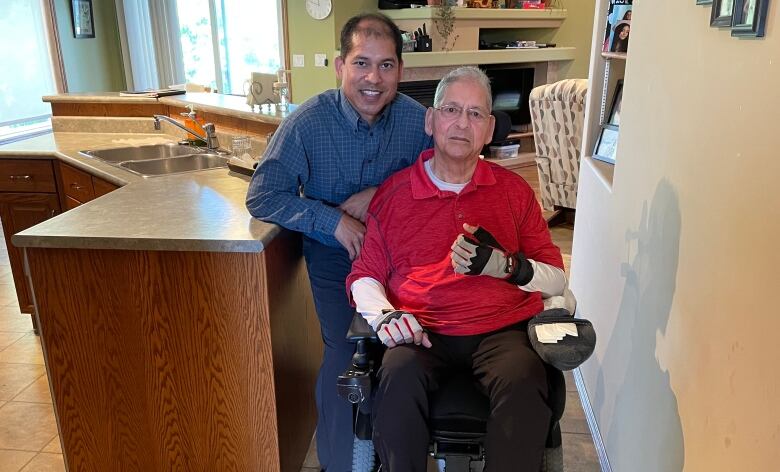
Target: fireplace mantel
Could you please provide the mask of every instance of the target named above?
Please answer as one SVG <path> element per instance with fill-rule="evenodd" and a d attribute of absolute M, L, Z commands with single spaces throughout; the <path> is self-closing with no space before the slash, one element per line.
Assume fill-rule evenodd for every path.
<path fill-rule="evenodd" d="M 538 62 L 567 61 L 575 59 L 575 47 L 555 47 L 553 48 L 533 48 L 490 50 L 467 50 L 443 52 L 409 52 L 403 54 L 404 68 L 469 65 L 523 63 Z"/>

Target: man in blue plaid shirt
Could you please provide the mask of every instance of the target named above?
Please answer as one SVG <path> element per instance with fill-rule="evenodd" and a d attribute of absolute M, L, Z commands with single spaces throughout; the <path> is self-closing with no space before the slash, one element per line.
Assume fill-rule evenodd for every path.
<path fill-rule="evenodd" d="M 269 144 L 263 161 L 252 178 L 247 197 L 247 206 L 252 216 L 304 234 L 303 249 L 324 343 L 324 356 L 317 381 L 316 400 L 319 413 L 317 432 L 317 447 L 320 464 L 327 471 L 345 472 L 352 469 L 352 407 L 337 395 L 336 380 L 349 364 L 355 347 L 344 340 L 354 312 L 347 299 L 345 281 L 351 269 L 351 262 L 360 252 L 365 231 L 365 213 L 378 185 L 394 172 L 412 164 L 422 151 L 432 147 L 432 140 L 424 131 L 425 107 L 404 95 L 396 93 L 402 74 L 402 40 L 398 27 L 384 15 L 372 13 L 352 17 L 341 31 L 341 56 L 336 58 L 335 65 L 341 88 L 324 92 L 304 103 L 283 121 Z"/>

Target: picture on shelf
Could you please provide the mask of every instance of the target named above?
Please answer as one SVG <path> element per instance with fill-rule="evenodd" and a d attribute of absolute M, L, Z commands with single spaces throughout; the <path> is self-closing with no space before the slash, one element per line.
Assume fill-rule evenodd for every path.
<path fill-rule="evenodd" d="M 607 123 L 611 125 L 620 126 L 620 116 L 622 97 L 623 84 L 623 80 L 619 80 L 617 83 L 613 98 Z"/>
<path fill-rule="evenodd" d="M 604 41 L 602 48 L 602 52 L 609 52 L 626 53 L 628 48 L 632 11 L 632 0 L 610 0 Z"/>
<path fill-rule="evenodd" d="M 764 26 L 766 21 L 768 0 L 735 0 L 734 3 L 731 28 L 733 36 L 764 37 Z"/>
<path fill-rule="evenodd" d="M 618 141 L 619 131 L 618 127 L 610 124 L 603 124 L 601 130 L 600 135 L 595 149 L 593 157 L 599 160 L 610 163 L 615 164 L 616 150 Z"/>

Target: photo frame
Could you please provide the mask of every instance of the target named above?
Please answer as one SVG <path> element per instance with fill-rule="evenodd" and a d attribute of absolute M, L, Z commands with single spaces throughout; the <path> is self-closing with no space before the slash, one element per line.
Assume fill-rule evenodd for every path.
<path fill-rule="evenodd" d="M 620 115 L 622 99 L 623 81 L 622 79 L 617 81 L 616 88 L 614 93 L 613 98 L 608 117 L 606 124 L 617 126 L 621 125 L 620 124 Z"/>
<path fill-rule="evenodd" d="M 733 10 L 731 30 L 731 35 L 737 37 L 763 37 L 765 27 L 767 12 L 768 0 L 735 0 Z"/>
<path fill-rule="evenodd" d="M 714 27 L 731 27 L 732 21 L 732 16 L 734 9 L 734 0 L 713 0 L 711 14 L 710 25 Z"/>
<path fill-rule="evenodd" d="M 617 143 L 618 143 L 619 129 L 616 125 L 604 124 L 601 129 L 599 137 L 594 151 L 593 158 L 613 164 L 615 164 Z"/>
<path fill-rule="evenodd" d="M 70 0 L 74 38 L 95 38 L 94 20 L 92 0 Z"/>

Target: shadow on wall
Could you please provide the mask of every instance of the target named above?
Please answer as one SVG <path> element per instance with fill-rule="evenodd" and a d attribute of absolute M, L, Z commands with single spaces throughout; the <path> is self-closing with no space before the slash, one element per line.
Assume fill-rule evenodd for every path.
<path fill-rule="evenodd" d="M 684 441 L 676 396 L 671 388 L 669 374 L 661 368 L 656 357 L 656 338 L 665 334 L 675 290 L 678 264 L 681 217 L 677 193 L 668 181 L 662 180 L 657 187 L 649 209 L 645 201 L 638 230 L 626 233 L 627 261 L 621 265 L 621 275 L 626 279 L 616 324 L 605 352 L 603 364 L 598 377 L 593 407 L 599 418 L 607 418 L 605 445 L 613 470 L 678 472 L 684 469 Z"/>

